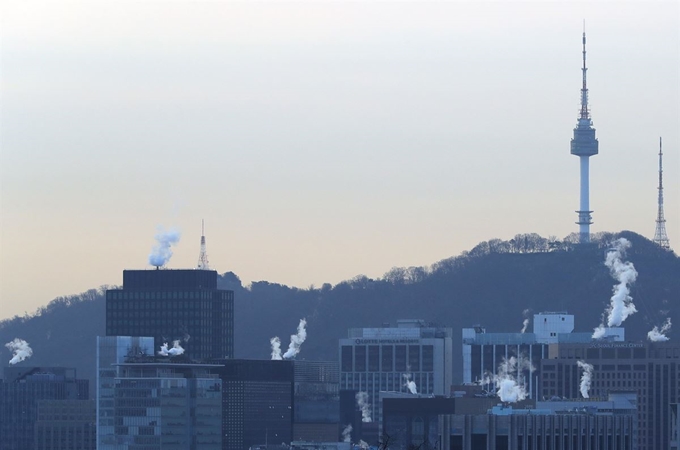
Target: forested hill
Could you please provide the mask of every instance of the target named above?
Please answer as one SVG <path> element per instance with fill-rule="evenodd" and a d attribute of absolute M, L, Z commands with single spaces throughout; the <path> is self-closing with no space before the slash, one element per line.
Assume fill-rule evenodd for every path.
<path fill-rule="evenodd" d="M 624 258 L 634 264 L 639 275 L 630 292 L 638 311 L 625 322 L 627 338 L 633 340 L 644 339 L 648 330 L 669 318 L 680 327 L 680 259 L 672 252 L 662 250 L 645 238 L 632 232 L 622 232 L 616 235 L 604 233 L 596 236 L 596 243 L 585 248 L 571 244 L 573 236 L 563 241 L 542 238 L 535 234 L 519 235 L 509 241 L 494 240 L 481 243 L 470 251 L 434 264 L 430 267 L 394 268 L 378 280 L 360 276 L 333 286 L 326 284 L 318 288 L 300 289 L 263 281 L 244 287 L 237 276 L 229 271 L 218 278 L 219 288 L 235 290 L 235 340 L 236 358 L 269 358 L 269 339 L 276 334 L 281 338 L 283 347 L 288 345 L 288 336 L 295 332 L 300 318 L 307 318 L 308 337 L 298 358 L 316 360 L 337 358 L 337 339 L 346 336 L 348 328 L 375 326 L 405 318 L 417 318 L 454 328 L 454 362 L 460 361 L 460 335 L 462 327 L 481 324 L 490 332 L 513 332 L 521 330 L 524 310 L 534 312 L 562 310 L 575 314 L 577 331 L 590 331 L 598 324 L 611 296 L 614 280 L 603 263 L 608 243 L 617 236 L 626 237 L 633 244 Z M 95 336 L 105 334 L 105 286 L 79 295 L 57 298 L 33 315 L 0 321 L 0 343 L 19 337 L 29 342 L 34 351 L 34 357 L 21 364 L 74 366 L 80 375 L 94 381 L 95 367 Z M 7 365 L 10 355 L 5 349 L 2 365 Z M 680 333 L 671 331 L 669 337 L 674 340 Z M 459 369 L 454 371 L 456 382 L 461 377 Z"/>

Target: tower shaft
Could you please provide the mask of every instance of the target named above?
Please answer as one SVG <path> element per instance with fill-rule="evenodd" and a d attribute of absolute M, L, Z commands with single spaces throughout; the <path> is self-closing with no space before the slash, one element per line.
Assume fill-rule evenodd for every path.
<path fill-rule="evenodd" d="M 588 103 L 587 73 L 586 56 L 586 35 L 584 31 L 582 39 L 583 51 L 582 81 L 581 96 L 581 106 L 576 128 L 574 128 L 574 136 L 571 142 L 571 153 L 579 157 L 580 161 L 580 199 L 577 224 L 579 225 L 579 243 L 590 243 L 590 226 L 592 223 L 592 219 L 589 201 L 589 157 L 598 154 L 599 148 L 599 143 L 595 136 L 595 130 L 592 125 Z"/>
<path fill-rule="evenodd" d="M 656 223 L 656 227 L 653 241 L 662 248 L 669 249 L 670 247 L 669 240 L 666 231 L 663 204 L 663 179 L 662 156 L 663 156 L 662 149 L 662 139 L 660 136 L 659 145 L 659 173 L 658 196 L 658 209 Z"/>

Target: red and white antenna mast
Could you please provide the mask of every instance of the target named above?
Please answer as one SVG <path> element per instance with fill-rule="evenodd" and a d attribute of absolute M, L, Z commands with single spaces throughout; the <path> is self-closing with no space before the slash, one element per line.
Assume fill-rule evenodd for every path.
<path fill-rule="evenodd" d="M 661 247 L 666 249 L 670 249 L 669 240 L 666 231 L 665 225 L 666 219 L 665 221 L 663 206 L 663 195 L 662 172 L 663 174 L 662 165 L 662 139 L 660 136 L 659 145 L 659 174 L 658 197 L 658 210 L 656 222 L 656 227 L 653 242 L 654 242 Z"/>
<path fill-rule="evenodd" d="M 200 243 L 200 252 L 197 267 L 198 270 L 209 270 L 209 265 L 206 247 L 206 243 L 204 229 L 204 220 L 202 220 L 202 233 Z"/>

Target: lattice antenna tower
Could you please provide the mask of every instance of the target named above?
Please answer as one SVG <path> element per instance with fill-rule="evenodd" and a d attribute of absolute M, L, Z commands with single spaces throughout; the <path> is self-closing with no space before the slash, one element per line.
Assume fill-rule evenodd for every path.
<path fill-rule="evenodd" d="M 666 231 L 663 204 L 663 180 L 662 157 L 663 156 L 662 149 L 662 139 L 660 136 L 659 143 L 659 173 L 658 196 L 658 210 L 656 222 L 656 227 L 653 242 L 654 242 L 661 247 L 666 249 L 670 249 L 669 240 Z"/>
<path fill-rule="evenodd" d="M 198 270 L 209 270 L 209 265 L 206 247 L 206 242 L 204 230 L 204 222 L 202 219 L 202 233 L 200 243 L 200 250 L 197 267 Z"/>

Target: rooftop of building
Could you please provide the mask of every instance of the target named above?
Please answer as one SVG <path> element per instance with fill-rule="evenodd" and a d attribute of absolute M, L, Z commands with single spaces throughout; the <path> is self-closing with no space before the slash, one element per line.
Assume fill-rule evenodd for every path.
<path fill-rule="evenodd" d="M 354 328 L 348 329 L 348 338 L 381 339 L 411 339 L 434 338 L 440 338 L 451 337 L 452 333 L 452 328 L 446 327 L 419 319 L 405 319 L 397 321 L 397 325 L 393 326 L 389 323 L 383 323 L 381 327 Z"/>

